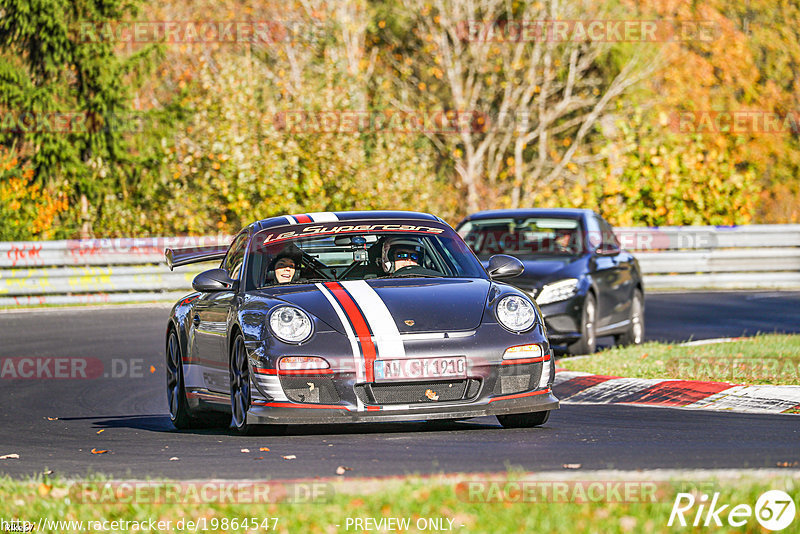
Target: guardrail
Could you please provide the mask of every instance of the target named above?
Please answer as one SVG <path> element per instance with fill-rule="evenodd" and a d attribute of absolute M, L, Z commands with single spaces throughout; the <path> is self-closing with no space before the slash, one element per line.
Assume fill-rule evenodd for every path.
<path fill-rule="evenodd" d="M 32 305 L 150 301 L 157 300 L 176 300 L 191 291 L 191 282 L 198 273 L 212 267 L 208 263 L 195 265 L 172 272 L 165 264 L 164 250 L 168 247 L 178 248 L 225 244 L 230 242 L 231 236 L 222 235 L 206 237 L 149 238 L 128 238 L 31 242 L 0 242 L 0 307 L 28 306 Z"/>
<path fill-rule="evenodd" d="M 166 266 L 163 253 L 166 247 L 178 248 L 229 243 L 231 236 L 221 235 L 212 237 L 132 238 L 0 243 L 0 307 L 58 304 L 176 300 L 191 290 L 191 280 L 201 271 L 210 268 L 210 264 L 198 264 L 172 272 Z M 753 225 L 733 227 L 692 226 L 688 227 L 618 228 L 616 233 L 624 248 L 634 251 L 644 272 L 646 289 L 749 289 L 764 288 L 783 289 L 800 287 L 800 225 Z"/>
<path fill-rule="evenodd" d="M 637 258 L 644 274 L 646 289 L 784 289 L 800 287 L 800 225 L 751 225 L 728 227 L 698 226 L 647 228 L 618 228 L 616 233 L 623 247 L 633 251 Z"/>

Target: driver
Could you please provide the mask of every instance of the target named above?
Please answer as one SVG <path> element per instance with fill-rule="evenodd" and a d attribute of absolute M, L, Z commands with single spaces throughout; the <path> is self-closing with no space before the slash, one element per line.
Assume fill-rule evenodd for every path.
<path fill-rule="evenodd" d="M 381 265 L 385 273 L 389 275 L 404 274 L 439 275 L 437 271 L 432 271 L 421 266 L 424 259 L 424 248 L 418 239 L 409 237 L 387 237 L 382 246 Z"/>

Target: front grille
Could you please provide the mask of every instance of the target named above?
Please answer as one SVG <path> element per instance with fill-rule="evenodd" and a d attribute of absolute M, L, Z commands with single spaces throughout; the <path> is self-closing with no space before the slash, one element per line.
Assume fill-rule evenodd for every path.
<path fill-rule="evenodd" d="M 328 376 L 281 376 L 280 379 L 282 387 L 287 398 L 294 402 L 302 403 L 333 404 L 340 402 L 340 398 L 332 379 Z"/>
<path fill-rule="evenodd" d="M 415 404 L 465 400 L 475 397 L 480 389 L 480 381 L 476 379 L 462 379 L 449 381 L 392 383 L 380 384 L 363 384 L 355 386 L 356 395 L 366 404 Z"/>
<path fill-rule="evenodd" d="M 542 367 L 542 363 L 530 363 L 528 364 L 520 364 L 504 365 L 500 367 L 499 378 L 495 386 L 494 395 L 504 395 L 529 391 L 538 387 L 538 383 L 541 377 Z M 545 364 L 550 365 L 550 362 L 544 362 Z"/>

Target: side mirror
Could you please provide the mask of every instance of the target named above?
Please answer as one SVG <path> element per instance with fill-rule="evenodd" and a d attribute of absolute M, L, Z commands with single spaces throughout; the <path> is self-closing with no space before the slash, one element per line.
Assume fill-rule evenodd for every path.
<path fill-rule="evenodd" d="M 524 272 L 524 266 L 521 261 L 514 257 L 501 254 L 490 257 L 487 271 L 492 279 L 499 279 L 516 277 Z"/>
<path fill-rule="evenodd" d="M 225 270 L 217 268 L 206 271 L 199 274 L 193 280 L 192 285 L 195 290 L 201 292 L 235 291 L 238 282 L 230 278 Z"/>
<path fill-rule="evenodd" d="M 604 246 L 606 247 L 601 246 L 596 249 L 595 252 L 598 256 L 613 256 L 618 254 L 621 252 L 621 248 L 617 246 Z"/>

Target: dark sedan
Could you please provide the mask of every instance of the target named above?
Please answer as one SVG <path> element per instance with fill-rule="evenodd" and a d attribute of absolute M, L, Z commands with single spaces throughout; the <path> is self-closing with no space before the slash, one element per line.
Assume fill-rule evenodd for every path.
<path fill-rule="evenodd" d="M 515 256 L 523 262 L 525 269 L 522 275 L 513 279 L 512 283 L 535 298 L 544 316 L 551 343 L 567 345 L 567 350 L 574 355 L 595 352 L 597 337 L 613 335 L 618 344 L 640 344 L 644 336 L 644 290 L 640 268 L 634 256 L 622 249 L 610 225 L 593 211 L 580 209 L 510 209 L 479 212 L 468 216 L 456 229 L 485 265 L 490 256 L 500 253 Z"/>

